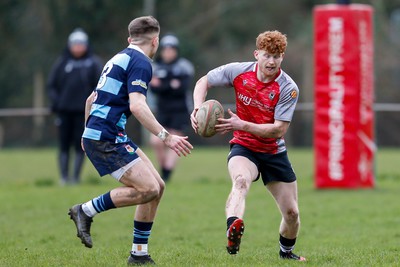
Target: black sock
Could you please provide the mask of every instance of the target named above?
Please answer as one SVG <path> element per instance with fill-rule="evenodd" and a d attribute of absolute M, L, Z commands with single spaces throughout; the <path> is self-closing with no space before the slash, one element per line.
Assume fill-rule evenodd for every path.
<path fill-rule="evenodd" d="M 294 246 L 296 242 L 296 238 L 292 239 L 288 239 L 280 235 L 279 244 L 280 242 L 280 249 L 283 253 L 287 253 L 293 250 Z"/>
<path fill-rule="evenodd" d="M 167 170 L 169 169 L 162 168 L 162 179 L 166 182 L 169 180 L 172 172 L 172 170 Z"/>
<path fill-rule="evenodd" d="M 236 219 L 238 219 L 238 217 L 234 216 L 227 218 L 227 231 L 229 228 Z"/>

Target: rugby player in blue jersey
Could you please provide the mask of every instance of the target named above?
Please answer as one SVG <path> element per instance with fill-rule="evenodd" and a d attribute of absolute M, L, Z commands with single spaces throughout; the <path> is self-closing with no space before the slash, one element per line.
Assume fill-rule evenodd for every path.
<path fill-rule="evenodd" d="M 159 45 L 160 24 L 153 16 L 144 16 L 132 20 L 128 27 L 129 35 L 128 40 L 129 46 L 109 60 L 104 67 L 96 89 L 86 100 L 85 129 L 82 138 L 82 146 L 90 160 L 101 176 L 109 174 L 123 185 L 84 203 L 75 205 L 69 209 L 69 214 L 77 229 L 77 235 L 85 246 L 91 248 L 93 244 L 90 233 L 92 218 L 97 214 L 115 208 L 137 205 L 134 219 L 133 242 L 131 252 L 127 265 L 155 264 L 148 253 L 148 240 L 156 213 L 165 185 L 159 174 L 147 156 L 135 143 L 130 140 L 125 131 L 126 123 L 131 114 L 148 130 L 160 138 L 165 144 L 180 156 L 190 154 L 192 147 L 187 136 L 170 135 L 156 119 L 146 103 L 146 96 L 149 83 L 152 77 L 151 59 L 155 54 Z"/>

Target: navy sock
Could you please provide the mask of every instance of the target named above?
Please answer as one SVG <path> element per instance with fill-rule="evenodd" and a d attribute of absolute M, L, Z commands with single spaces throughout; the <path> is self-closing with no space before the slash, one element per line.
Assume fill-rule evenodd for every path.
<path fill-rule="evenodd" d="M 147 244 L 148 242 L 149 236 L 150 236 L 153 223 L 154 222 L 140 222 L 135 220 L 134 222 L 133 241 L 134 244 Z"/>
<path fill-rule="evenodd" d="M 98 213 L 102 212 L 107 210 L 116 208 L 116 207 L 112 201 L 110 194 L 110 192 L 108 192 L 98 197 L 93 199 L 92 202 L 93 206 Z"/>

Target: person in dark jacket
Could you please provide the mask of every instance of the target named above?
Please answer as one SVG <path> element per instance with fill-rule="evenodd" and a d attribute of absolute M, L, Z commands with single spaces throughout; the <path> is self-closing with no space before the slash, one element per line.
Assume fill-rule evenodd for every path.
<path fill-rule="evenodd" d="M 191 109 L 191 100 L 188 91 L 192 85 L 194 74 L 194 68 L 191 62 L 179 55 L 179 40 L 174 34 L 166 34 L 160 41 L 160 53 L 153 65 L 153 77 L 150 84 L 150 90 L 155 95 L 156 101 L 155 113 L 157 118 L 160 122 L 171 133 L 178 135 L 184 135 L 190 123 L 189 109 Z M 161 169 L 161 174 L 164 181 L 168 181 L 177 163 L 179 157 L 155 136 L 150 136 L 150 142 L 156 154 L 157 160 Z"/>
<path fill-rule="evenodd" d="M 68 38 L 68 44 L 65 50 L 54 64 L 49 75 L 47 85 L 51 105 L 51 109 L 56 115 L 56 124 L 58 128 L 59 138 L 59 153 L 58 158 L 61 177 L 61 184 L 72 183 L 79 183 L 84 157 L 84 153 L 81 147 L 81 138 L 84 128 L 85 103 L 87 98 L 96 87 L 99 78 L 101 73 L 103 64 L 99 57 L 94 54 L 90 49 L 88 36 L 82 29 L 78 28 L 71 33 Z M 71 146 L 75 152 L 75 155 L 72 174 L 69 169 Z"/>

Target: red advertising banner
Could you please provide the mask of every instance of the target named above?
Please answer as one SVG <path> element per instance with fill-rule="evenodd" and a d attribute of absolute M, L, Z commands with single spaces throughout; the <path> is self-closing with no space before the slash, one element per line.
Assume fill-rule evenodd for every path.
<path fill-rule="evenodd" d="M 317 188 L 347 188 L 374 187 L 374 156 L 375 152 L 374 133 L 374 120 L 373 103 L 374 99 L 373 52 L 373 10 L 371 6 L 358 4 L 342 5 L 333 4 L 331 5 L 322 5 L 314 7 L 314 70 L 315 102 L 314 135 L 315 163 L 315 184 Z"/>

